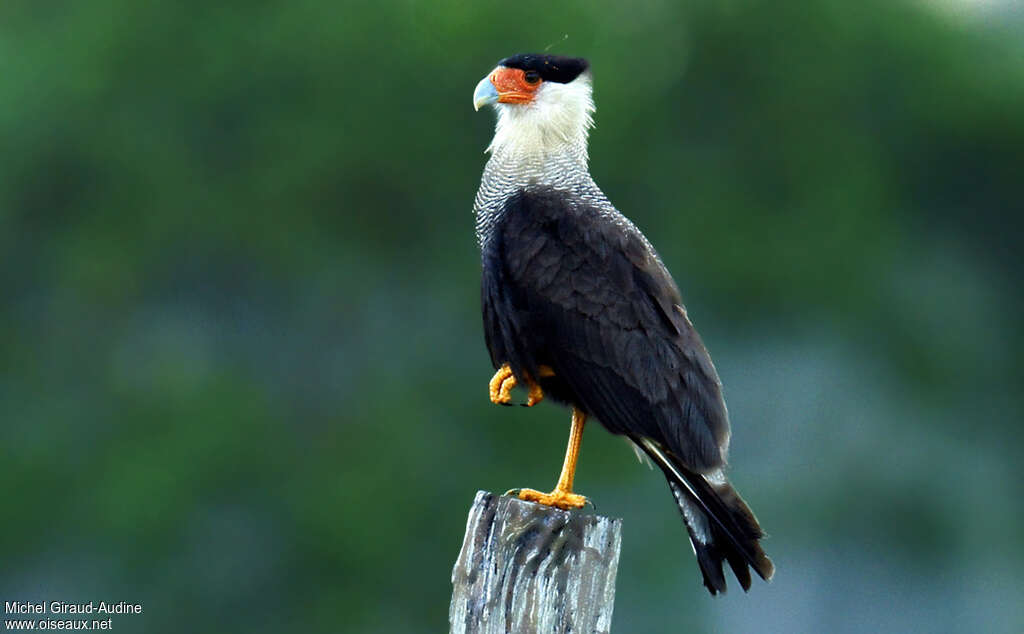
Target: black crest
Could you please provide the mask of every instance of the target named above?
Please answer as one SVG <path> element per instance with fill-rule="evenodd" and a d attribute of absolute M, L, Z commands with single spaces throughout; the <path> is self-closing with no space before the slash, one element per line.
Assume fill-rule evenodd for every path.
<path fill-rule="evenodd" d="M 561 83 L 568 83 L 574 80 L 589 67 L 589 62 L 585 59 L 560 56 L 536 54 L 519 54 L 501 60 L 499 64 L 506 67 L 528 71 L 532 70 L 538 72 L 543 80 Z"/>

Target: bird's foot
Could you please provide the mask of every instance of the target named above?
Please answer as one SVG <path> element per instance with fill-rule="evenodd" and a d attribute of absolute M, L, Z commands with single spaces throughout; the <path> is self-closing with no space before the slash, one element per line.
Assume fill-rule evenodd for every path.
<path fill-rule="evenodd" d="M 567 491 L 556 489 L 550 493 L 545 493 L 531 489 L 514 489 L 507 492 L 506 495 L 511 495 L 525 501 L 533 502 L 548 506 L 552 506 L 565 510 L 581 508 L 588 504 L 593 506 L 591 502 L 584 496 Z"/>
<path fill-rule="evenodd" d="M 519 384 L 507 363 L 496 371 L 489 383 L 489 396 L 493 404 L 509 405 L 511 400 L 511 390 Z M 528 399 L 524 406 L 531 407 L 541 402 L 545 396 L 539 384 L 528 376 L 526 378 L 529 388 Z M 540 366 L 538 373 L 540 377 L 547 377 L 554 376 L 553 370 L 547 366 Z"/>
<path fill-rule="evenodd" d="M 544 398 L 544 394 L 539 384 L 527 376 L 529 387 L 528 401 L 524 404 L 527 407 L 531 407 L 541 402 Z M 543 365 L 538 368 L 538 375 L 542 378 L 550 377 L 554 376 L 554 372 L 549 366 Z"/>
<path fill-rule="evenodd" d="M 508 405 L 511 400 L 511 390 L 517 385 L 517 381 L 508 364 L 504 364 L 497 371 L 489 382 L 489 393 L 492 403 L 497 404 Z"/>
<path fill-rule="evenodd" d="M 527 407 L 531 407 L 541 402 L 544 398 L 544 394 L 541 388 L 537 383 L 530 381 L 530 387 L 527 401 L 524 405 Z"/>

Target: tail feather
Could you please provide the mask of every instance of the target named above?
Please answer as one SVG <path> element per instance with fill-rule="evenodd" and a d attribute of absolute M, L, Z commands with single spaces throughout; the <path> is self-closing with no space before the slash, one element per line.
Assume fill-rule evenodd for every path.
<path fill-rule="evenodd" d="M 632 438 L 664 472 L 688 530 L 691 543 L 703 576 L 704 584 L 713 595 L 726 590 L 723 562 L 728 562 L 742 588 L 748 591 L 751 584 L 750 567 L 765 581 L 774 574 L 774 566 L 758 543 L 764 534 L 752 512 L 733 487 L 725 480 L 710 482 L 707 478 L 684 467 L 656 443 L 646 438 Z"/>

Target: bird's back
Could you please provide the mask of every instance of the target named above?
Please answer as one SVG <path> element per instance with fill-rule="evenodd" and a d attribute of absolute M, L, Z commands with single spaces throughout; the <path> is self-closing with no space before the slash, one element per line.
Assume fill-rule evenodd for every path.
<path fill-rule="evenodd" d="M 678 289 L 647 240 L 625 218 L 582 200 L 571 192 L 545 187 L 525 187 L 507 198 L 483 250 L 482 298 L 488 343 L 495 363 L 509 362 L 513 370 L 536 377 L 540 366 L 553 367 L 552 392 L 598 418 L 614 434 L 637 434 L 657 440 L 687 462 L 688 467 L 702 472 L 721 466 L 728 439 L 728 421 L 716 372 L 704 347 L 681 306 Z"/>

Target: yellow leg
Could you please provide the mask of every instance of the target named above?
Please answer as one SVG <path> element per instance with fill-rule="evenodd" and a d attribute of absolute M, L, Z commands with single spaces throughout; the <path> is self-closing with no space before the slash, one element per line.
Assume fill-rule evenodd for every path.
<path fill-rule="evenodd" d="M 584 496 L 572 493 L 576 465 L 579 453 L 586 416 L 582 411 L 573 408 L 569 441 L 561 474 L 554 490 L 547 494 L 531 489 L 520 489 L 516 495 L 521 499 L 564 509 L 577 508 L 583 507 L 588 501 Z"/>

